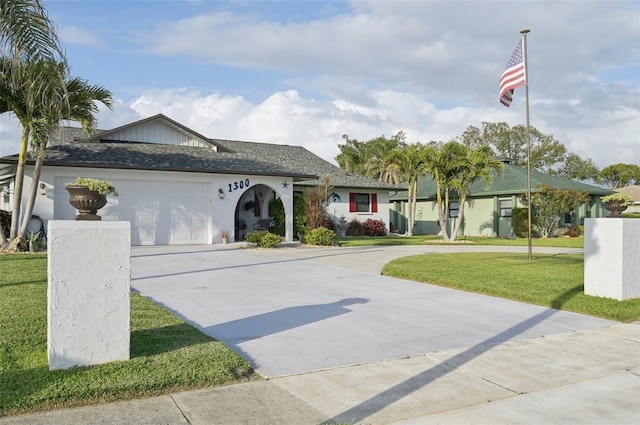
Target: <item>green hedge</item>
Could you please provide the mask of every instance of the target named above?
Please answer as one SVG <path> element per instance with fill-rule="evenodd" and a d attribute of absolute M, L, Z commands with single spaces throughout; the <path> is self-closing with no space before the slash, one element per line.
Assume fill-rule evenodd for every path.
<path fill-rule="evenodd" d="M 245 237 L 245 241 L 249 243 L 255 244 L 260 247 L 265 248 L 272 248 L 276 246 L 281 243 L 280 236 L 274 234 L 267 231 L 256 231 L 248 233 Z"/>
<path fill-rule="evenodd" d="M 335 231 L 322 227 L 318 228 L 309 230 L 305 235 L 305 242 L 310 245 L 331 246 L 335 237 Z"/>
<path fill-rule="evenodd" d="M 513 233 L 516 237 L 521 238 L 528 238 L 528 208 L 513 208 L 511 218 L 511 225 Z"/>

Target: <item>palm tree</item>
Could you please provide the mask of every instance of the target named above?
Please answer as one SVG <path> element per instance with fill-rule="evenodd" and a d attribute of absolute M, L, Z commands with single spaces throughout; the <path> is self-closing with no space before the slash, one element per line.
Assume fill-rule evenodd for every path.
<path fill-rule="evenodd" d="M 459 161 L 463 156 L 464 146 L 456 142 L 452 141 L 440 146 L 434 145 L 429 154 L 427 165 L 425 169 L 425 174 L 429 175 L 434 181 L 436 185 L 436 199 L 438 214 L 438 221 L 445 241 L 449 241 L 450 237 L 447 227 L 446 219 L 449 207 L 449 193 L 451 189 L 451 183 L 456 169 L 460 166 Z"/>
<path fill-rule="evenodd" d="M 408 185 L 408 227 L 407 231 L 409 236 L 413 236 L 413 229 L 415 221 L 415 215 L 417 199 L 417 183 L 420 176 L 424 175 L 429 159 L 432 155 L 432 148 L 419 143 L 414 143 L 401 148 L 393 149 L 387 156 L 383 162 L 383 169 L 390 172 L 392 181 L 406 181 Z"/>
<path fill-rule="evenodd" d="M 404 132 L 401 131 L 389 139 L 383 135 L 365 142 L 362 142 L 355 139 L 349 139 L 348 135 L 342 136 L 345 141 L 342 145 L 338 145 L 340 152 L 335 158 L 339 166 L 344 170 L 348 172 L 383 181 L 388 181 L 389 177 L 386 173 L 384 160 L 392 149 L 406 147 Z"/>
<path fill-rule="evenodd" d="M 503 163 L 495 158 L 493 150 L 487 145 L 481 146 L 474 150 L 461 145 L 463 148 L 458 151 L 462 156 L 455 162 L 456 166 L 451 168 L 451 187 L 458 195 L 459 213 L 453 230 L 451 234 L 450 240 L 455 241 L 460 229 L 464 216 L 464 208 L 470 185 L 478 180 L 484 179 L 486 188 L 491 183 L 492 177 L 492 169 L 500 173 L 504 168 Z"/>
<path fill-rule="evenodd" d="M 22 86 L 25 97 L 22 101 L 32 107 L 36 103 L 40 103 L 39 95 L 44 93 L 41 89 L 42 85 L 39 80 L 24 80 L 25 76 L 30 74 L 22 68 L 29 62 L 52 61 L 59 63 L 62 71 L 58 76 L 58 82 L 63 83 L 63 76 L 68 67 L 63 50 L 60 46 L 54 26 L 50 20 L 40 0 L 0 0 L 0 59 L 2 63 L 0 72 L 1 84 L 4 86 L 0 95 L 0 113 L 11 111 L 10 103 L 5 96 L 18 86 Z M 26 128 L 26 137 L 24 131 L 18 159 L 18 168 L 14 184 L 14 204 L 10 237 L 15 237 L 17 233 L 17 217 L 21 202 L 23 179 L 23 171 L 26 158 L 29 136 L 32 130 L 40 131 L 44 128 L 35 124 L 32 128 Z M 3 232 L 0 232 L 0 247 L 6 245 L 7 241 Z M 14 208 L 18 205 L 18 213 Z M 24 90 L 28 90 L 27 96 Z"/>
<path fill-rule="evenodd" d="M 56 107 L 49 111 L 50 115 L 42 118 L 45 123 L 44 127 L 49 130 L 48 137 L 62 121 L 75 121 L 81 124 L 85 136 L 89 136 L 94 132 L 96 123 L 96 116 L 99 111 L 97 101 L 111 109 L 113 102 L 112 93 L 101 86 L 89 85 L 87 81 L 77 77 L 66 80 L 66 91 L 59 101 L 60 111 Z M 18 234 L 18 238 L 24 238 L 26 233 L 29 220 L 25 218 L 31 217 L 38 188 L 42 165 L 44 159 L 48 136 L 37 141 L 37 153 L 29 195 L 26 203 L 23 223 Z"/>
<path fill-rule="evenodd" d="M 42 118 L 44 108 L 48 103 L 44 102 L 50 91 L 49 87 L 59 87 L 57 75 L 57 71 L 47 66 L 48 62 L 44 60 L 40 60 L 33 62 L 23 62 L 19 67 L 15 66 L 12 60 L 8 58 L 0 58 L 0 113 L 13 113 L 18 119 L 22 126 L 21 144 L 14 186 L 14 201 L 12 209 L 12 220 L 10 234 L 10 239 L 16 238 L 18 231 L 19 217 L 23 185 L 24 169 L 29 141 L 36 143 L 46 138 L 49 132 L 46 127 L 46 123 Z M 52 85 L 53 81 L 57 82 Z"/>
<path fill-rule="evenodd" d="M 17 169 L 10 239 L 23 240 L 37 193 L 42 164 L 48 139 L 61 122 L 71 120 L 79 122 L 87 136 L 93 132 L 95 124 L 95 115 L 98 111 L 96 101 L 110 107 L 113 101 L 111 93 L 102 87 L 89 85 L 85 80 L 78 78 L 59 79 L 58 77 L 65 69 L 64 64 L 48 60 L 40 60 L 22 63 L 20 78 L 13 78 L 5 73 L 0 72 L 0 113 L 10 112 L 15 114 L 22 126 L 21 149 L 25 150 L 25 155 L 20 157 Z M 32 182 L 24 214 L 25 219 L 19 228 L 19 220 L 22 201 L 22 184 L 26 159 L 26 147 L 29 143 L 36 152 L 36 162 L 32 178 Z M 0 70 L 15 69 L 2 67 L 9 59 L 5 59 L 0 65 Z"/>
<path fill-rule="evenodd" d="M 0 0 L 0 55 L 16 62 L 20 62 L 26 59 L 30 60 L 45 59 L 66 63 L 64 54 L 58 40 L 54 25 L 50 20 L 40 0 Z"/>

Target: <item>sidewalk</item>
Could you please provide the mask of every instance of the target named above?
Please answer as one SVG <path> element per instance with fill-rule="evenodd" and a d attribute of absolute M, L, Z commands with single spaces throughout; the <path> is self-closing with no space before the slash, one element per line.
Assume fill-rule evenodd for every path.
<path fill-rule="evenodd" d="M 82 424 L 254 424 L 271 425 L 294 424 L 317 424 L 333 420 L 344 423 L 417 425 L 426 424 L 634 424 L 640 423 L 640 324 L 634 323 L 531 339 L 509 342 L 495 346 L 478 346 L 405 358 L 229 386 L 180 393 L 145 399 L 1 418 L 0 424 L 25 425 Z"/>

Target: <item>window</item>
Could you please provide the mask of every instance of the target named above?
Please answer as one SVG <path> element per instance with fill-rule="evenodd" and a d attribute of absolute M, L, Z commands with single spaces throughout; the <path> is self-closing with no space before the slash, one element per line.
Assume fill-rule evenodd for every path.
<path fill-rule="evenodd" d="M 361 213 L 377 212 L 377 194 L 373 193 L 349 193 L 350 199 L 349 211 L 352 212 L 363 212 Z"/>
<path fill-rule="evenodd" d="M 369 212 L 369 194 L 363 194 L 360 193 L 356 194 L 356 212 Z"/>
<path fill-rule="evenodd" d="M 499 201 L 500 213 L 500 217 L 507 218 L 511 217 L 512 215 L 512 199 L 500 199 Z"/>
<path fill-rule="evenodd" d="M 3 202 L 7 205 L 9 205 L 10 201 L 10 190 L 8 186 L 2 186 L 4 187 L 0 187 L 0 196 L 1 194 L 3 198 Z"/>
<path fill-rule="evenodd" d="M 449 203 L 449 218 L 457 218 L 459 214 L 459 202 L 457 201 L 453 201 Z"/>

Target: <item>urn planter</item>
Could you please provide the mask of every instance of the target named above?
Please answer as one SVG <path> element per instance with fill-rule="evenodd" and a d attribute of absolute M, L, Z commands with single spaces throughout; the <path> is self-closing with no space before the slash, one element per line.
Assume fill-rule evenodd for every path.
<path fill-rule="evenodd" d="M 627 209 L 627 205 L 625 205 L 623 201 L 617 200 L 612 200 L 605 203 L 605 207 L 608 211 L 612 212 L 611 213 L 610 217 L 622 217 L 621 213 L 625 211 Z"/>
<path fill-rule="evenodd" d="M 97 211 L 106 205 L 107 201 L 106 196 L 96 191 L 90 190 L 88 187 L 79 185 L 67 185 L 66 188 L 70 195 L 69 202 L 72 206 L 78 210 L 78 214 L 75 216 L 75 220 L 87 220 L 100 221 L 101 217 L 97 215 Z"/>

